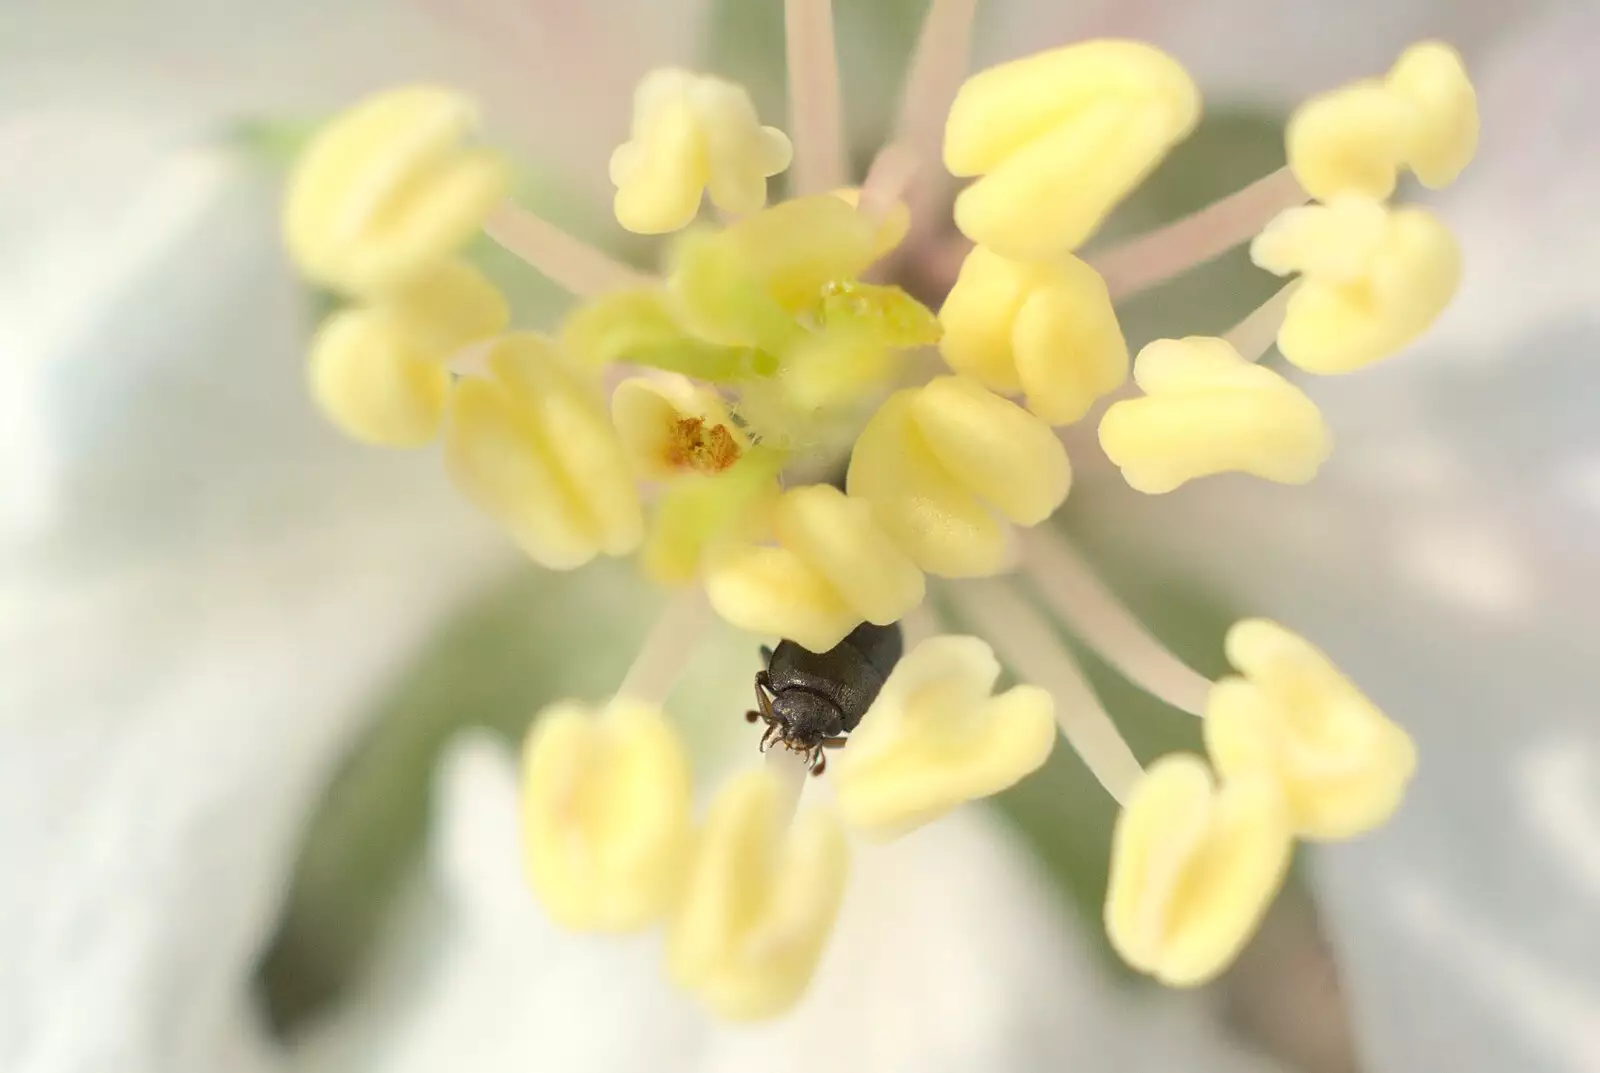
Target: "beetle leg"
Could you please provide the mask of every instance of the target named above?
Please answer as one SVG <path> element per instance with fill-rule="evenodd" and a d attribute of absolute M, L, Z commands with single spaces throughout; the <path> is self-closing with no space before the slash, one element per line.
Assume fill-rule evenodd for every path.
<path fill-rule="evenodd" d="M 815 753 L 813 762 L 810 769 L 811 776 L 819 776 L 825 771 L 827 763 L 827 758 L 819 746 Z"/>
<path fill-rule="evenodd" d="M 840 736 L 836 737 L 823 738 L 818 748 L 840 748 L 844 746 L 848 743 L 848 737 Z"/>

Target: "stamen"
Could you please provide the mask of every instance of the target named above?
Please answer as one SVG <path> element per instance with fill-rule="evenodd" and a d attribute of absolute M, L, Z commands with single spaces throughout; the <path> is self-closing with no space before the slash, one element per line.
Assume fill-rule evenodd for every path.
<path fill-rule="evenodd" d="M 1325 420 L 1306 394 L 1275 371 L 1244 359 L 1230 342 L 1213 336 L 1154 340 L 1134 360 L 1133 375 L 1144 396 L 1115 402 L 1103 414 L 1098 434 L 1102 448 L 1133 489 L 1149 494 L 1165 494 L 1194 479 L 1225 472 L 1244 472 L 1279 483 L 1302 484 L 1312 479 L 1331 451 L 1331 436 Z M 1261 322 L 1278 319 L 1266 314 L 1253 318 L 1248 332 L 1264 350 L 1272 338 Z"/>
<path fill-rule="evenodd" d="M 895 210 L 895 206 L 903 203 L 928 157 L 919 156 L 915 150 L 903 143 L 890 142 L 874 158 L 863 183 L 857 204 L 858 210 L 876 222 L 882 222 Z"/>
<path fill-rule="evenodd" d="M 922 26 L 904 86 L 894 141 L 906 146 L 921 160 L 936 160 L 947 115 L 967 72 L 976 0 L 932 0 Z"/>
<path fill-rule="evenodd" d="M 1070 630 L 1139 688 L 1174 707 L 1195 715 L 1202 715 L 1212 683 L 1165 648 L 1113 594 L 1066 539 L 1042 526 L 1022 533 L 1022 564 L 1042 599 Z"/>
<path fill-rule="evenodd" d="M 1068 493 L 1071 477 L 1069 461 L 1054 432 L 1034 415 L 965 377 L 941 377 L 918 389 L 901 391 L 890 397 L 869 421 L 854 445 L 847 480 L 850 495 L 870 501 L 878 521 L 891 538 L 923 571 L 946 577 L 987 576 L 1009 567 L 1012 554 L 1007 520 L 1023 526 L 1037 525 L 1051 515 Z"/>
<path fill-rule="evenodd" d="M 897 148 L 913 162 L 907 199 L 912 208 L 912 230 L 917 233 L 937 222 L 930 215 L 934 180 L 943 176 L 942 170 L 926 166 L 938 160 L 946 116 L 967 72 L 977 0 L 932 0 L 922 26 L 902 92 L 900 113 L 891 143 L 879 156 L 879 160 Z M 869 187 L 879 162 L 875 161 L 868 178 Z M 922 178 L 917 182 L 915 172 L 921 170 Z"/>
<path fill-rule="evenodd" d="M 1124 299 L 1190 270 L 1251 239 L 1281 211 L 1305 203 L 1309 198 L 1286 166 L 1180 220 L 1118 244 L 1085 259 L 1101 273 L 1114 300 Z"/>
<path fill-rule="evenodd" d="M 651 278 L 612 258 L 509 201 L 502 201 L 486 218 L 483 230 L 495 242 L 577 297 L 592 297 L 600 294 L 644 286 L 652 282 Z"/>
<path fill-rule="evenodd" d="M 939 636 L 924 641 L 904 654 L 837 760 L 833 780 L 844 821 L 872 838 L 897 837 L 963 804 L 1001 792 L 1037 770 L 1047 759 L 1058 738 L 1053 699 L 1045 689 L 1026 683 L 997 694 L 993 691 L 1003 669 L 990 644 L 976 636 Z"/>
<path fill-rule="evenodd" d="M 1289 300 L 1298 285 L 1295 281 L 1283 287 L 1259 307 L 1234 326 L 1223 338 L 1248 362 L 1258 362 L 1274 344 L 1284 321 Z"/>
<path fill-rule="evenodd" d="M 966 582 L 951 589 L 961 610 L 995 646 L 1000 655 L 1025 679 L 1048 690 L 1055 699 L 1055 714 L 1063 735 L 1091 772 L 1119 804 L 1124 803 L 1144 771 L 1068 651 L 1062 646 L 1048 623 L 1003 579 Z"/>
<path fill-rule="evenodd" d="M 657 618 L 618 690 L 618 696 L 631 697 L 659 707 L 682 673 L 695 647 L 704 636 L 710 621 L 710 608 L 701 586 L 695 585 L 681 590 L 670 599 Z"/>
<path fill-rule="evenodd" d="M 848 177 L 833 22 L 832 0 L 785 0 L 786 55 L 788 71 L 790 110 L 790 131 L 794 145 L 794 193 L 801 195 L 824 192 L 845 185 Z"/>
<path fill-rule="evenodd" d="M 788 489 L 772 506 L 769 525 L 778 545 L 724 545 L 705 565 L 705 585 L 713 607 L 729 622 L 754 632 L 783 635 L 818 653 L 832 648 L 864 620 L 880 624 L 895 622 L 923 600 L 924 576 L 879 523 L 870 504 L 825 484 Z"/>

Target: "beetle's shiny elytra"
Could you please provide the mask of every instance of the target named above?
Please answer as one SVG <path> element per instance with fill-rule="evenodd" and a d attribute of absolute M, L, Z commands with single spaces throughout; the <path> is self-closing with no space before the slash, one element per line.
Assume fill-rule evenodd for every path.
<path fill-rule="evenodd" d="M 790 640 L 782 640 L 775 649 L 761 648 L 767 666 L 755 676 L 757 709 L 745 713 L 749 722 L 764 720 L 768 726 L 761 743 L 763 751 L 773 739 L 809 757 L 814 775 L 825 769 L 823 749 L 842 746 L 878 695 L 903 651 L 903 636 L 898 622 L 883 626 L 864 622 L 829 651 L 817 654 Z"/>

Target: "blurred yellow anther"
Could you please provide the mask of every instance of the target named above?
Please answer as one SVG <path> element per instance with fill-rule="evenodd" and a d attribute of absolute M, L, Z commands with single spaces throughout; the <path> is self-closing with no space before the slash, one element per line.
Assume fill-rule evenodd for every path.
<path fill-rule="evenodd" d="M 371 295 L 395 288 L 454 252 L 479 228 L 490 209 L 504 196 L 508 182 L 507 167 L 496 153 L 463 145 L 478 125 L 473 102 L 451 91 L 430 87 L 414 87 L 386 92 L 367 99 L 329 122 L 311 141 L 290 175 L 284 212 L 285 239 L 291 255 L 309 278 L 352 294 Z"/>
<path fill-rule="evenodd" d="M 734 427 L 717 392 L 685 378 L 662 374 L 654 378 L 632 378 L 622 381 L 612 394 L 611 407 L 613 423 L 636 474 L 645 480 L 664 480 L 685 473 L 714 474 L 727 469 L 738 461 L 747 442 Z"/>
<path fill-rule="evenodd" d="M 899 246 L 909 232 L 911 220 L 910 208 L 902 201 L 894 201 L 879 222 L 874 244 L 874 260 L 881 258 Z M 851 187 L 833 191 L 833 195 L 853 208 L 858 208 L 861 192 L 859 188 Z"/>
<path fill-rule="evenodd" d="M 1065 451 L 1053 431 L 1030 413 L 965 377 L 940 377 L 919 389 L 894 393 L 871 418 L 855 444 L 847 477 L 849 493 L 871 503 L 877 518 L 892 540 L 924 571 L 948 578 L 995 574 L 1008 564 L 1011 552 L 1008 529 L 999 514 L 1023 526 L 1036 524 L 1048 517 L 1067 495 L 1071 474 Z"/>
<path fill-rule="evenodd" d="M 1383 199 L 1393 193 L 1398 170 L 1409 167 L 1425 185 L 1435 188 L 1451 183 L 1475 153 L 1479 124 L 1474 90 L 1455 50 L 1437 42 L 1425 42 L 1407 49 L 1384 80 L 1368 79 L 1312 98 L 1296 111 L 1285 130 L 1289 163 L 1302 188 L 1321 201 L 1348 194 Z"/>
<path fill-rule="evenodd" d="M 622 555 L 634 550 L 643 535 L 642 510 L 624 451 L 608 417 L 596 383 L 566 361 L 551 341 L 533 333 L 505 336 L 487 358 L 488 376 L 459 378 L 451 390 L 446 434 L 447 460 L 452 477 L 470 500 L 501 522 L 530 557 L 551 569 L 574 569 L 599 554 Z"/>
<path fill-rule="evenodd" d="M 389 447 L 423 446 L 437 437 L 442 419 L 449 376 L 443 361 L 423 354 L 409 344 L 407 334 L 393 316 L 374 309 L 352 309 L 335 313 L 321 326 L 311 345 L 309 371 L 311 394 L 322 412 L 344 433 L 360 442 Z"/>
<path fill-rule="evenodd" d="M 687 755 L 673 727 L 655 707 L 619 697 L 598 715 L 573 701 L 558 704 L 541 713 L 531 729 L 524 748 L 522 828 L 527 875 L 534 891 L 555 922 L 571 929 L 615 932 L 639 929 L 662 917 L 675 901 L 687 869 L 691 843 L 691 780 Z"/>
<path fill-rule="evenodd" d="M 733 464 L 717 472 L 687 472 L 674 478 L 658 499 L 641 556 L 641 565 L 648 576 L 668 584 L 685 583 L 695 577 L 708 550 L 749 540 L 761 532 L 771 503 L 779 492 L 778 477 L 787 456 L 768 445 L 742 446 L 741 454 Z"/>
<path fill-rule="evenodd" d="M 1277 344 L 1285 359 L 1309 372 L 1327 374 L 1353 371 L 1392 354 L 1423 332 L 1449 303 L 1462 276 L 1460 251 L 1450 231 L 1428 211 L 1412 207 L 1392 209 L 1366 198 L 1345 197 L 1324 205 L 1309 205 L 1285 211 L 1257 236 L 1250 250 L 1255 263 L 1276 274 L 1303 273 L 1302 280 L 1289 300 Z"/>
<path fill-rule="evenodd" d="M 777 358 L 752 348 L 723 346 L 694 337 L 674 318 L 664 289 L 643 289 L 613 293 L 589 301 L 572 312 L 563 323 L 561 337 L 563 349 L 583 364 L 594 369 L 621 362 L 673 372 L 714 383 L 738 381 L 771 374 L 777 370 Z"/>
<path fill-rule="evenodd" d="M 829 764 L 846 822 L 879 835 L 894 835 L 932 820 L 963 803 L 1002 791 L 1038 768 L 1047 759 L 1057 735 L 1052 697 L 1041 688 L 1022 684 L 998 695 L 991 695 L 1001 667 L 987 643 L 973 636 L 938 636 L 922 642 L 900 661 L 845 748 Z"/>
<path fill-rule="evenodd" d="M 1228 966 L 1251 936 L 1281 884 L 1289 864 L 1292 839 L 1287 811 L 1276 783 L 1270 778 L 1229 780 L 1216 787 L 1203 760 L 1181 752 L 1158 759 L 1136 785 L 1115 825 L 1104 922 L 1112 945 L 1131 966 L 1172 986 L 1194 986 L 1208 981 Z"/>
<path fill-rule="evenodd" d="M 993 391 L 1006 394 L 1025 393 L 1028 409 L 1051 425 L 1069 424 L 1082 418 L 1097 399 L 1121 386 L 1128 372 L 1128 351 L 1105 284 L 1093 267 L 1067 254 L 1046 262 L 1027 263 L 1009 260 L 980 245 L 969 254 L 938 315 L 945 331 L 940 350 L 952 369 L 973 377 Z"/>
<path fill-rule="evenodd" d="M 1315 839 L 1343 839 L 1363 833 L 1385 822 L 1398 806 L 1415 765 L 1415 747 L 1406 732 L 1388 719 L 1312 645 L 1275 623 L 1260 619 L 1237 622 L 1227 634 L 1226 653 L 1242 677 L 1224 677 L 1213 687 L 1206 707 L 1204 728 L 1207 748 L 1224 781 L 1264 775 L 1281 781 L 1296 835 Z"/>
<path fill-rule="evenodd" d="M 678 230 L 694 220 L 705 192 L 720 209 L 739 214 L 755 212 L 766 203 L 766 179 L 787 169 L 793 155 L 789 139 L 779 130 L 761 125 L 748 94 L 742 87 L 717 78 L 666 67 L 647 74 L 636 91 L 631 138 L 612 154 L 609 173 L 617 191 L 613 209 L 622 226 L 639 234 L 658 234 Z"/>
<path fill-rule="evenodd" d="M 479 273 L 464 262 L 452 259 L 437 264 L 369 306 L 337 312 L 322 326 L 312 344 L 309 370 L 312 396 L 323 411 L 339 428 L 354 439 L 382 446 L 407 447 L 431 442 L 440 430 L 449 378 L 445 363 L 458 349 L 493 337 L 505 328 L 509 315 L 503 296 Z"/>
<path fill-rule="evenodd" d="M 962 87 L 950 111 L 945 133 L 944 157 L 947 168 L 956 176 L 984 176 L 961 194 L 955 204 L 955 222 L 968 237 L 1008 258 L 1041 261 L 1076 248 L 1092 235 L 1110 210 L 1137 186 L 1175 144 L 1191 132 L 1200 115 L 1200 94 L 1178 62 L 1153 47 L 1132 41 L 1096 40 L 1052 50 L 992 68 L 970 78 Z"/>
<path fill-rule="evenodd" d="M 880 527 L 869 504 L 824 484 L 791 489 L 777 500 L 771 518 L 777 547 L 744 546 L 715 557 L 706 570 L 707 592 L 714 608 L 728 621 L 753 632 L 789 638 L 818 653 L 830 649 L 864 619 L 881 625 L 895 622 L 921 603 L 924 593 L 924 575 Z"/>
<path fill-rule="evenodd" d="M 1316 405 L 1279 374 L 1244 360 L 1225 340 L 1203 336 L 1153 341 L 1141 351 L 1134 362 L 1134 379 L 1146 396 L 1114 403 L 1103 415 L 1098 433 L 1102 448 L 1132 488 L 1152 495 L 1171 491 L 1191 479 L 1236 470 L 1281 483 L 1298 484 L 1310 481 L 1331 450 L 1331 435 Z"/>
<path fill-rule="evenodd" d="M 791 1007 L 807 988 L 837 916 L 849 870 L 848 844 L 837 817 L 829 810 L 808 807 L 785 829 L 787 811 L 776 778 L 764 769 L 745 772 L 723 787 L 711 805 L 668 937 L 668 965 L 674 981 L 694 993 L 714 1014 L 739 1021 L 776 1016 Z"/>
<path fill-rule="evenodd" d="M 510 318 L 509 308 L 503 295 L 484 275 L 466 261 L 454 258 L 438 263 L 371 304 L 395 317 L 412 345 L 431 356 L 446 358 L 467 345 L 489 339 L 505 330 Z"/>

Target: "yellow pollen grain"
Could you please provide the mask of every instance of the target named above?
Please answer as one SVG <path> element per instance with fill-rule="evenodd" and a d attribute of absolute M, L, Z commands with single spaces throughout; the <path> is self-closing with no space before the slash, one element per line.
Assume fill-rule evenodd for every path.
<path fill-rule="evenodd" d="M 716 473 L 727 469 L 737 461 L 741 454 L 740 447 L 727 427 L 721 424 L 708 425 L 702 417 L 679 417 L 674 423 L 665 448 L 667 462 L 671 467 L 703 473 Z"/>

